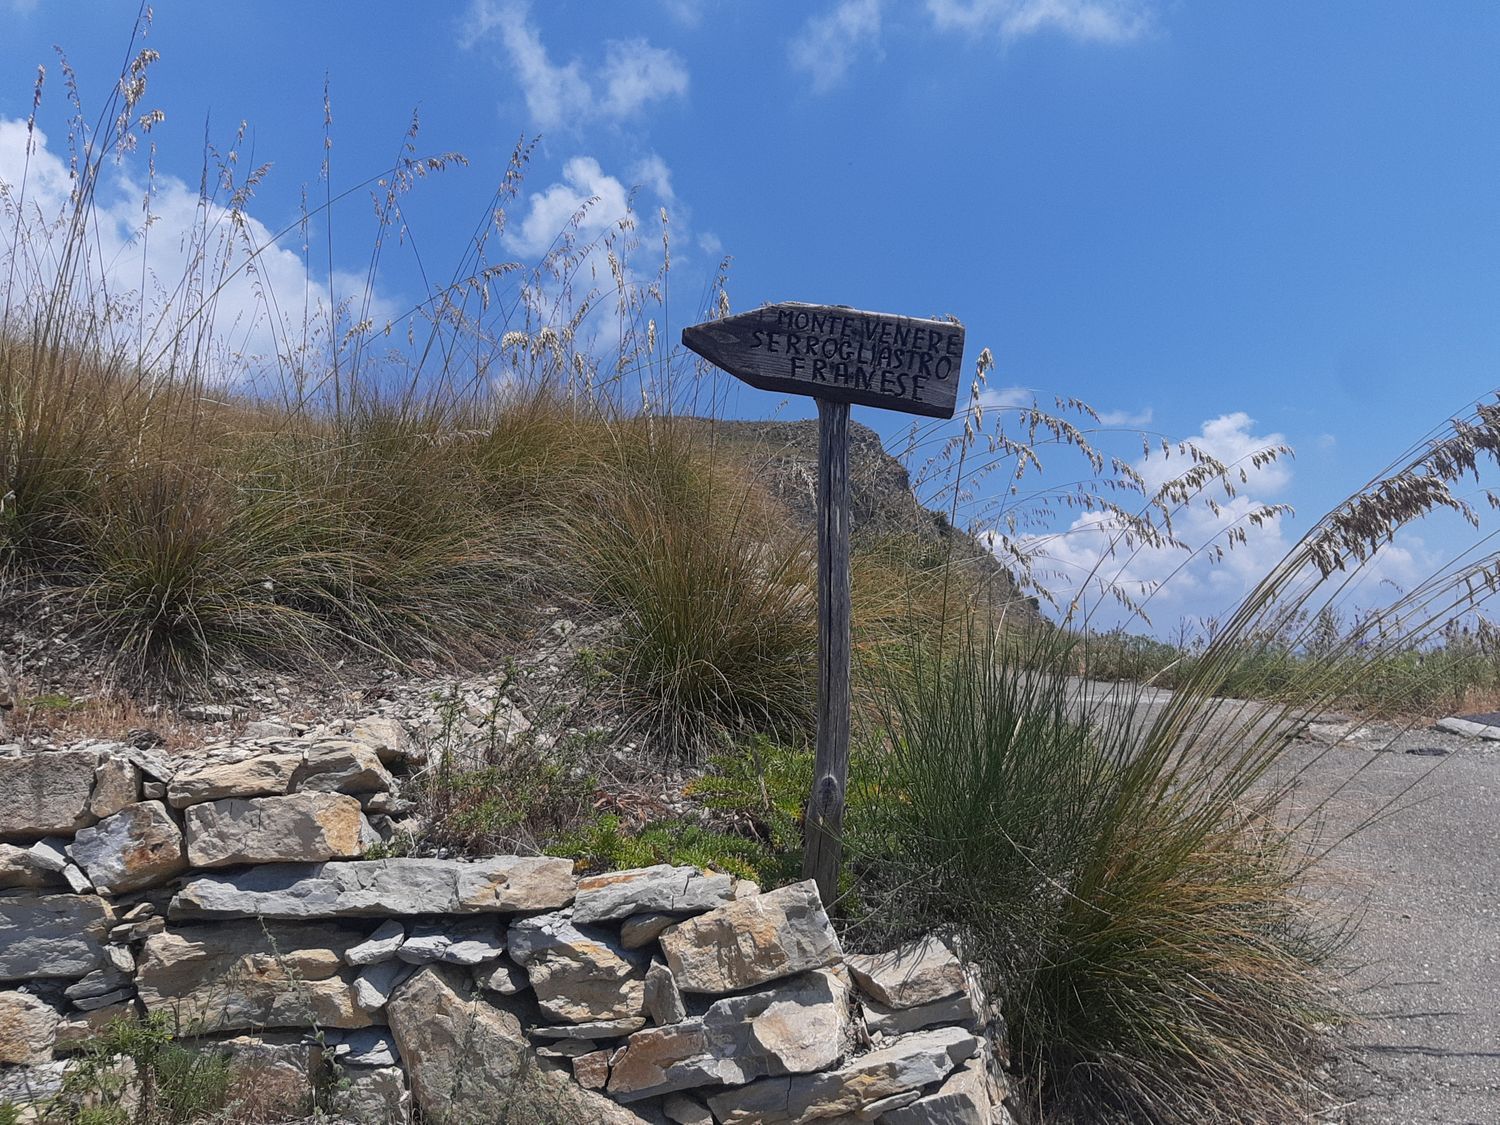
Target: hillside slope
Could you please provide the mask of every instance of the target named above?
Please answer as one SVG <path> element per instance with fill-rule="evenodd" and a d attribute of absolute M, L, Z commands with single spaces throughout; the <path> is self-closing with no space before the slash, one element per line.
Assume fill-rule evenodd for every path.
<path fill-rule="evenodd" d="M 912 490 L 908 469 L 886 450 L 877 432 L 853 420 L 850 425 L 851 534 L 856 551 L 905 540 L 937 563 L 950 559 L 989 585 L 998 602 L 1008 603 L 1011 619 L 1022 626 L 1043 622 L 1036 599 L 1022 596 L 1013 578 L 989 550 L 968 533 L 954 527 L 944 515 L 920 505 Z M 715 436 L 756 467 L 759 480 L 807 528 L 814 527 L 818 453 L 818 429 L 816 421 L 778 422 L 713 421 Z"/>

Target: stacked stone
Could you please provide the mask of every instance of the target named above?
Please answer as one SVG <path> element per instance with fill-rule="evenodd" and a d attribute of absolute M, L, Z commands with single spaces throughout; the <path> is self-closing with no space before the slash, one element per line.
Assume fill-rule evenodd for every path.
<path fill-rule="evenodd" d="M 381 819 L 398 804 L 388 763 L 402 760 L 399 726 L 374 719 L 342 739 L 315 732 L 299 739 L 284 730 L 271 745 L 253 739 L 179 765 L 156 753 L 113 742 L 85 742 L 66 749 L 27 752 L 12 744 L 0 756 L 0 1103 L 42 1100 L 57 1093 L 66 1064 L 59 1057 L 74 1053 L 114 1019 L 141 1013 L 139 964 L 148 941 L 166 933 L 165 909 L 176 886 L 193 869 L 278 861 L 311 861 L 360 856 L 391 827 Z M 235 1075 L 252 1062 L 257 1073 L 271 1051 L 321 1066 L 315 1052 L 296 1042 L 270 1043 L 237 1037 L 224 1043 Z M 283 1086 L 292 1068 L 284 1058 L 280 1067 Z"/>
<path fill-rule="evenodd" d="M 0 990 L 0 1065 L 0 1103 L 9 1088 L 45 1092 L 59 1085 L 68 1055 L 117 1015 L 164 1012 L 178 1029 L 228 1055 L 233 1076 L 297 1114 L 331 1061 L 341 1071 L 339 1121 L 406 1122 L 414 1100 L 426 1122 L 565 1120 L 707 1122 L 1006 1122 L 988 1009 L 972 971 L 936 938 L 877 957 L 845 956 L 811 881 L 766 892 L 732 876 L 667 865 L 579 878 L 564 858 L 505 856 L 475 861 L 359 858 L 378 835 L 367 813 L 376 797 L 393 798 L 384 755 L 398 740 L 384 730 L 378 743 L 350 736 L 170 771 L 103 748 L 0 759 L 0 786 L 14 796 L 0 822 Z"/>

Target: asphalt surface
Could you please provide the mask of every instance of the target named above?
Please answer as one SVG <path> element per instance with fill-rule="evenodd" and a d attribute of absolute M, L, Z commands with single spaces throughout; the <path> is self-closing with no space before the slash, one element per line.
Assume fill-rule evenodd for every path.
<path fill-rule="evenodd" d="M 1303 788 L 1311 795 L 1348 782 L 1327 804 L 1324 830 L 1330 840 L 1398 800 L 1399 810 L 1369 824 L 1329 852 L 1330 904 L 1363 909 L 1349 953 L 1357 966 L 1348 981 L 1346 1000 L 1364 1018 L 1343 1032 L 1335 1104 L 1319 1119 L 1361 1125 L 1500 1123 L 1500 748 L 1500 744 L 1456 736 L 1423 727 L 1400 733 L 1376 727 L 1369 737 L 1329 746 L 1299 741 L 1289 747 L 1288 764 L 1303 769 Z"/>
<path fill-rule="evenodd" d="M 1346 956 L 1352 971 L 1342 983 L 1343 1001 L 1360 1019 L 1337 1032 L 1329 1104 L 1312 1120 L 1343 1125 L 1500 1125 L 1500 743 L 1452 734 L 1423 724 L 1406 728 L 1329 716 L 1326 722 L 1290 727 L 1282 767 L 1296 774 L 1295 804 L 1320 810 L 1315 836 L 1328 850 L 1314 908 L 1328 910 L 1330 918 L 1358 916 Z M 1238 732 L 1278 720 L 1261 705 L 1223 701 L 1220 727 Z M 1096 716 L 1118 697 L 1118 688 L 1078 680 L 1074 687 Z M 1165 705 L 1170 693 L 1148 689 L 1142 700 L 1149 709 Z"/>

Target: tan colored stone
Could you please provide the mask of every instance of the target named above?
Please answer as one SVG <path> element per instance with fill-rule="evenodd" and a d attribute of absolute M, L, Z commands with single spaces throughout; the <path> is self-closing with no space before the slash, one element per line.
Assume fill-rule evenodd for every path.
<path fill-rule="evenodd" d="M 969 1060 L 951 1074 L 936 1093 L 913 1100 L 909 1105 L 889 1111 L 879 1119 L 887 1125 L 990 1125 L 992 1105 L 989 1087 L 979 1060 Z"/>
<path fill-rule="evenodd" d="M 661 945 L 679 988 L 686 993 L 728 993 L 840 961 L 843 953 L 820 901 L 815 883 L 809 880 L 734 902 L 671 927 L 661 934 Z"/>
<path fill-rule="evenodd" d="M 0 843 L 0 890 L 25 889 L 38 889 L 58 883 L 60 873 L 37 863 L 29 848 Z"/>
<path fill-rule="evenodd" d="M 499 856 L 473 862 L 422 858 L 312 864 L 290 863 L 267 865 L 232 874 L 203 876 L 189 880 L 171 904 L 172 918 L 229 918 L 254 916 L 281 919 L 529 912 L 558 909 L 571 901 L 575 884 L 571 860 L 548 857 Z"/>
<path fill-rule="evenodd" d="M 363 813 L 356 798 L 340 794 L 308 793 L 277 797 L 219 800 L 191 806 L 186 813 L 188 861 L 197 868 L 244 864 L 315 861 L 359 856 L 365 845 Z"/>
<path fill-rule="evenodd" d="M 242 798 L 284 795 L 289 791 L 294 774 L 302 762 L 302 755 L 294 753 L 266 753 L 237 762 L 207 762 L 182 771 L 175 775 L 169 785 L 168 801 L 175 808 L 183 808 L 207 801 L 238 797 Z"/>
<path fill-rule="evenodd" d="M 733 876 L 705 873 L 693 867 L 663 865 L 611 872 L 586 877 L 579 879 L 573 910 L 574 924 L 589 925 L 624 919 L 631 915 L 647 912 L 662 912 L 687 914 L 705 912 L 732 900 Z"/>
<path fill-rule="evenodd" d="M 60 751 L 37 751 L 0 759 L 0 793 L 6 798 L 0 801 L 0 840 L 32 841 L 50 835 L 71 836 L 74 832 L 95 822 L 99 818 L 90 808 L 101 763 L 101 755 L 95 750 L 64 750 Z M 112 789 L 116 780 L 114 767 L 105 771 L 106 785 Z M 101 794 L 101 804 L 106 808 L 114 798 L 109 794 Z"/>
<path fill-rule="evenodd" d="M 389 764 L 403 761 L 407 758 L 406 737 L 404 729 L 397 720 L 379 716 L 371 716 L 355 721 L 348 734 L 349 739 L 364 744 L 374 750 L 383 762 Z"/>
<path fill-rule="evenodd" d="M 357 741 L 342 742 L 331 741 L 318 744 L 305 752 L 303 763 L 296 770 L 291 781 L 291 792 L 321 791 L 350 794 L 383 793 L 393 789 L 393 780 L 372 748 Z"/>
<path fill-rule="evenodd" d="M 961 994 L 969 987 L 964 966 L 946 943 L 934 935 L 907 944 L 889 952 L 871 955 L 851 954 L 845 960 L 860 990 L 887 1007 L 897 1009 L 910 1008 Z"/>
<path fill-rule="evenodd" d="M 608 1050 L 598 1050 L 572 1058 L 571 1062 L 574 1078 L 583 1088 L 591 1090 L 603 1090 L 609 1078 L 609 1058 L 613 1051 Z"/>
<path fill-rule="evenodd" d="M 644 1006 L 646 1013 L 655 1025 L 665 1025 L 679 1022 L 685 1018 L 686 1012 L 682 996 L 668 967 L 661 959 L 654 959 L 648 969 L 645 980 Z"/>
<path fill-rule="evenodd" d="M 667 1120 L 675 1125 L 714 1125 L 713 1116 L 705 1105 L 693 1098 L 681 1093 L 674 1093 L 666 1096 L 663 1100 L 661 1110 Z"/>
<path fill-rule="evenodd" d="M 681 916 L 662 913 L 645 913 L 629 916 L 621 925 L 621 942 L 625 949 L 637 949 L 645 947 L 657 939 L 666 928 L 681 920 Z"/>
<path fill-rule="evenodd" d="M 940 1028 L 905 1036 L 890 1045 L 852 1060 L 837 1070 L 782 1078 L 767 1078 L 708 1098 L 716 1119 L 725 1125 L 777 1125 L 784 1122 L 799 1123 L 856 1114 L 878 1101 L 945 1080 L 957 1065 L 979 1053 L 981 1040 L 959 1028 Z"/>
<path fill-rule="evenodd" d="M 966 987 L 958 994 L 904 1008 L 892 1008 L 872 999 L 866 999 L 863 1004 L 867 1029 L 872 1033 L 896 1035 L 940 1025 L 957 1025 L 972 1031 L 980 1030 L 985 1021 L 985 998 L 976 973 L 966 972 Z"/>
<path fill-rule="evenodd" d="M 88 808 L 91 815 L 101 819 L 115 814 L 140 800 L 141 776 L 139 769 L 127 758 L 120 755 L 104 754 L 95 768 L 95 783 L 91 793 Z"/>
<path fill-rule="evenodd" d="M 60 1016 L 50 1005 L 28 993 L 16 991 L 0 992 L 0 1064 L 24 1065 L 28 1066 L 39 1065 L 51 1060 Z"/>
<path fill-rule="evenodd" d="M 767 1076 L 815 1072 L 834 1064 L 843 1054 L 849 1026 L 849 986 L 839 971 L 825 969 L 807 973 L 761 991 L 724 998 L 709 1006 L 704 1015 L 633 1033 L 611 1060 L 610 1094 L 624 1103 L 708 1084 L 738 1085 Z"/>
<path fill-rule="evenodd" d="M 350 1028 L 369 1026 L 372 1018 L 357 1005 L 351 970 L 341 967 L 346 949 L 363 940 L 363 933 L 328 925 L 286 926 L 243 922 L 185 927 L 152 935 L 145 942 L 136 977 L 141 999 L 149 1011 L 173 1012 L 179 1025 L 195 1034 L 234 1029 L 316 1026 Z"/>
<path fill-rule="evenodd" d="M 526 969 L 541 1009 L 551 1021 L 573 1023 L 622 1019 L 641 1015 L 644 1010 L 644 979 L 650 959 L 638 953 L 623 950 L 608 932 L 597 929 L 583 930 L 573 925 L 566 911 L 521 919 L 512 923 L 507 934 L 510 958 Z"/>
<path fill-rule="evenodd" d="M 573 1123 L 580 1125 L 639 1125 L 644 1119 L 595 1092 L 582 1088 L 563 1072 L 541 1068 L 526 1038 L 521 1017 L 525 1006 L 517 999 L 505 998 L 492 1002 L 471 997 L 466 974 L 447 966 L 427 966 L 398 988 L 387 1008 L 388 1019 L 424 1121 L 434 1125 L 468 1125 L 473 1122 L 498 1120 Z"/>
<path fill-rule="evenodd" d="M 340 1080 L 330 1096 L 335 1121 L 361 1125 L 407 1125 L 410 1119 L 411 1094 L 407 1089 L 404 1070 L 399 1066 L 341 1068 Z"/>
<path fill-rule="evenodd" d="M 162 803 L 153 801 L 133 804 L 112 815 L 104 817 L 97 825 L 80 830 L 71 849 L 73 857 L 98 889 L 112 893 L 141 889 L 174 877 L 187 868 L 181 831 Z"/>
<path fill-rule="evenodd" d="M 646 1027 L 645 1017 L 631 1017 L 625 1019 L 596 1021 L 587 1023 L 540 1025 L 530 1028 L 528 1034 L 534 1039 L 542 1041 L 617 1039 Z"/>

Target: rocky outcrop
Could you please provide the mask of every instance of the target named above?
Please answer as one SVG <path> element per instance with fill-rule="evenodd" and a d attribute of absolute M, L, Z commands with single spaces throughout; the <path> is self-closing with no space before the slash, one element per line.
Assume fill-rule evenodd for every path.
<path fill-rule="evenodd" d="M 954 526 L 942 512 L 923 507 L 913 492 L 910 473 L 901 461 L 887 452 L 878 433 L 855 420 L 849 423 L 850 526 L 856 547 L 904 540 L 936 559 L 950 559 L 955 567 L 988 586 L 995 601 L 1006 605 L 1007 621 L 1021 625 L 1039 625 L 1044 622 L 1036 599 L 1020 595 L 1013 577 L 980 539 Z M 715 437 L 742 455 L 758 479 L 791 513 L 811 533 L 816 527 L 815 489 L 818 460 L 818 429 L 816 421 L 777 422 L 716 420 L 711 423 Z"/>

